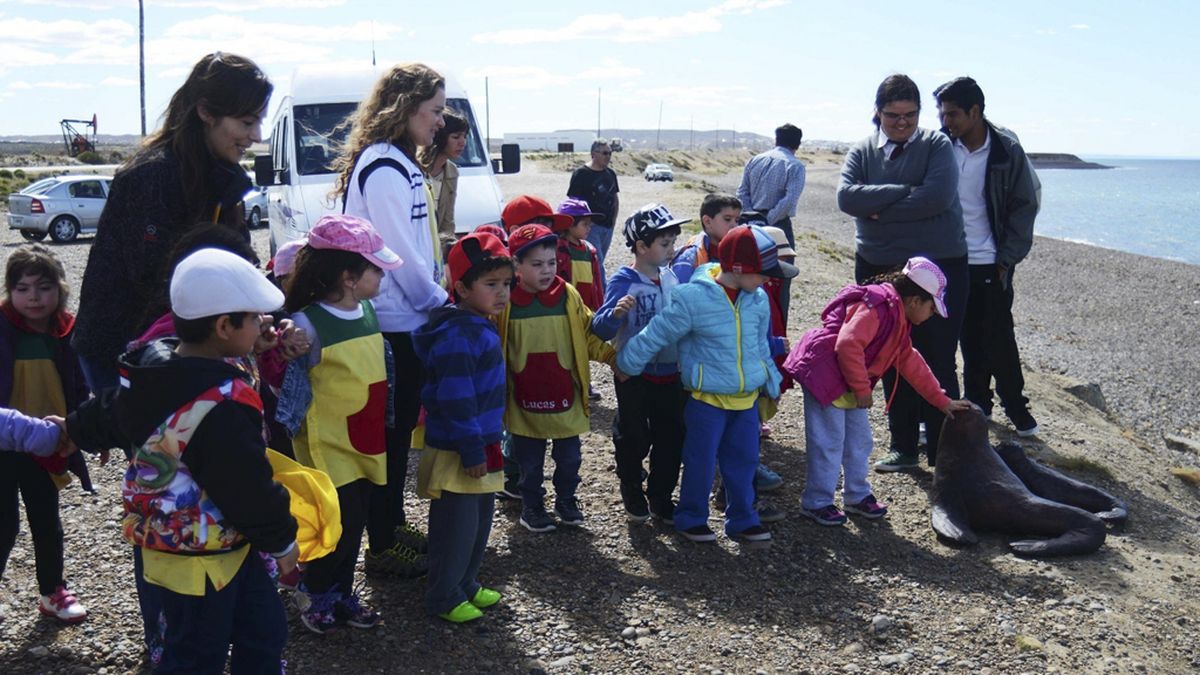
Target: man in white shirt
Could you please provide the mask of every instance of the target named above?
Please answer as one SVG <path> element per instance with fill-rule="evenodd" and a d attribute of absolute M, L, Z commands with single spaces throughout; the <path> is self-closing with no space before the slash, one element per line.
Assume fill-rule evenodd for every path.
<path fill-rule="evenodd" d="M 990 416 L 992 408 L 991 380 L 995 379 L 996 391 L 1008 417 L 1021 437 L 1037 435 L 1040 430 L 1028 408 L 1012 316 L 1014 267 L 1028 254 L 1032 243 L 1034 221 L 1040 205 L 1040 183 L 1014 133 L 990 123 L 984 116 L 984 94 L 976 82 L 968 77 L 960 77 L 944 84 L 934 91 L 944 132 L 952 139 L 960 171 L 958 192 L 962 209 L 970 273 L 970 288 L 960 341 L 964 364 L 963 376 L 965 397 L 980 406 Z"/>

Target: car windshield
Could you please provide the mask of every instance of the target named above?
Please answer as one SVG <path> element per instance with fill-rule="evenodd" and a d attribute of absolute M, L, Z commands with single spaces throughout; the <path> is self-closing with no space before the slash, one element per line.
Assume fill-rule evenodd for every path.
<path fill-rule="evenodd" d="M 331 166 L 348 134 L 349 128 L 340 124 L 357 109 L 357 103 L 327 103 L 295 106 L 294 116 L 297 168 L 299 175 L 310 175 L 331 173 Z M 454 109 L 468 118 L 470 127 L 464 152 L 456 162 L 459 167 L 476 167 L 486 165 L 487 161 L 482 142 L 476 133 L 477 127 L 469 102 L 465 99 L 447 99 L 447 107 Z"/>
<path fill-rule="evenodd" d="M 35 195 L 40 195 L 44 194 L 50 189 L 59 184 L 61 182 L 56 178 L 48 178 L 33 183 L 21 191 L 22 194 Z"/>

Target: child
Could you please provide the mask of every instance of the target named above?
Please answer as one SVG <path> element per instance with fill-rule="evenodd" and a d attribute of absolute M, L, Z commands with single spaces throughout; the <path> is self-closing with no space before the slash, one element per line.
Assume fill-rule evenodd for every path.
<path fill-rule="evenodd" d="M 557 265 L 558 275 L 576 288 L 588 308 L 594 312 L 604 303 L 605 297 L 603 273 L 596 248 L 586 239 L 592 228 L 592 218 L 599 214 L 591 212 L 587 202 L 580 199 L 568 198 L 559 205 L 557 213 L 570 216 L 573 221 L 569 226 L 556 232 L 560 237 L 557 250 Z"/>
<path fill-rule="evenodd" d="M 27 416 L 16 410 L 0 407 L 0 452 L 24 453 L 39 457 L 46 457 L 57 454 L 65 457 L 78 450 L 65 435 L 57 422 L 63 419 L 52 415 L 46 419 L 41 419 Z"/>
<path fill-rule="evenodd" d="M 932 261 L 914 256 L 901 271 L 875 279 L 868 286 L 847 285 L 822 312 L 822 325 L 805 333 L 784 364 L 804 391 L 807 479 L 801 505 L 803 515 L 826 527 L 844 525 L 847 516 L 833 504 L 840 468 L 844 473 L 843 503 L 845 511 L 872 519 L 885 516 L 888 508 L 877 501 L 867 480 L 869 456 L 874 445 L 867 413 L 872 404 L 872 388 L 885 371 L 894 367 L 928 402 L 948 416 L 969 407 L 969 402 L 949 400 L 920 354 L 912 346 L 909 335 L 911 326 L 919 325 L 933 315 L 948 316 L 944 302 L 946 277 Z"/>
<path fill-rule="evenodd" d="M 427 378 L 421 393 L 425 414 L 425 446 L 418 475 L 418 494 L 432 498 L 429 509 L 429 568 L 425 602 L 430 613 L 453 623 L 462 623 L 482 617 L 480 609 L 496 605 L 501 594 L 480 585 L 477 578 L 491 528 L 496 492 L 503 485 L 500 445 L 505 399 L 505 368 L 499 335 L 491 318 L 501 314 L 508 304 L 514 266 L 506 248 L 491 234 L 472 233 L 456 243 L 448 255 L 449 279 L 457 304 L 432 311 L 429 323 L 414 333 L 414 348 L 424 364 Z"/>
<path fill-rule="evenodd" d="M 520 469 L 520 493 L 524 504 L 520 524 L 535 533 L 554 531 L 557 523 L 545 510 L 543 480 L 546 438 L 553 441 L 555 512 L 563 525 L 580 526 L 585 520 L 575 496 L 581 462 L 580 435 L 590 429 L 587 393 L 590 380 L 589 360 L 613 364 L 613 349 L 591 333 L 592 312 L 585 306 L 577 291 L 555 275 L 557 236 L 545 225 L 524 224 L 509 233 L 510 248 L 516 261 L 518 283 L 498 324 L 509 375 L 505 425 L 512 436 L 511 452 Z"/>
<path fill-rule="evenodd" d="M 290 241 L 279 247 L 268 265 L 269 277 L 278 287 L 286 293 L 288 280 L 295 268 L 296 258 L 299 252 L 308 242 L 306 237 Z"/>
<path fill-rule="evenodd" d="M 150 651 L 155 671 L 222 672 L 228 661 L 246 672 L 280 672 L 287 635 L 286 615 L 264 561 L 249 549 L 273 555 L 282 574 L 290 572 L 297 564 L 296 522 L 289 512 L 289 493 L 274 480 L 265 452 L 261 401 L 247 372 L 229 362 L 248 354 L 260 338 L 263 314 L 280 308 L 284 296 L 247 261 L 223 249 L 202 249 L 180 262 L 169 285 L 177 338 L 157 340 L 120 357 L 122 385 L 107 411 L 108 398 L 92 399 L 67 419 L 72 439 L 84 446 L 134 446 L 134 456 L 123 479 L 123 535 L 135 548 L 134 573 L 156 588 L 157 615 L 142 618 L 156 629 L 161 646 Z"/>
<path fill-rule="evenodd" d="M 697 542 L 714 542 L 716 537 L 708 525 L 708 498 L 713 483 L 715 464 L 719 464 L 726 495 L 725 533 L 739 542 L 769 542 L 771 538 L 755 510 L 753 483 L 759 448 L 758 418 L 755 404 L 761 389 L 770 398 L 778 398 L 780 375 L 771 364 L 768 300 L 761 287 L 768 277 L 795 277 L 797 268 L 778 260 L 775 244 L 761 228 L 741 225 L 727 232 L 718 248 L 719 264 L 709 263 L 698 268 L 691 282 L 677 287 L 667 308 L 627 342 L 617 357 L 621 373 L 638 374 L 664 347 L 677 343 L 683 387 L 692 393 L 684 409 L 686 434 L 682 454 L 684 468 L 674 526 L 687 539 Z"/>
<path fill-rule="evenodd" d="M 554 213 L 549 203 L 545 200 L 532 195 L 520 195 L 507 202 L 501 214 L 501 221 L 507 233 L 511 234 L 516 228 L 530 223 L 543 225 L 550 228 L 552 232 L 563 231 L 571 227 L 573 220 L 571 216 Z"/>
<path fill-rule="evenodd" d="M 742 207 L 741 203 L 735 196 L 721 193 L 710 193 L 704 197 L 701 207 L 701 221 L 702 231 L 696 235 L 676 253 L 671 263 L 671 267 L 681 283 L 688 283 L 695 269 L 707 263 L 716 261 L 718 257 L 718 247 L 721 240 L 733 227 L 737 226 Z"/>
<path fill-rule="evenodd" d="M 674 504 L 672 496 L 679 478 L 681 450 L 684 438 L 683 415 L 684 398 L 675 346 L 671 344 L 656 353 L 641 375 L 616 382 L 617 408 L 613 439 L 621 495 L 628 520 L 642 523 L 652 516 L 668 525 L 673 523 Z M 674 251 L 674 243 L 681 229 L 691 219 L 675 219 L 663 204 L 647 204 L 631 215 L 624 223 L 625 241 L 634 254 L 634 265 L 620 268 L 608 283 L 605 302 L 592 321 L 593 331 L 600 339 L 613 340 L 618 352 L 657 315 L 666 309 L 679 282 L 668 266 Z M 643 490 L 643 462 L 649 454 L 650 470 Z"/>
<path fill-rule="evenodd" d="M 70 344 L 75 317 L 65 311 L 69 291 L 62 263 L 43 245 L 26 245 L 13 250 L 7 259 L 4 286 L 6 297 L 0 305 L 0 405 L 31 416 L 63 416 L 76 409 L 88 396 L 84 378 Z M 70 624 L 86 620 L 87 612 L 68 588 L 64 576 L 64 544 L 57 491 L 68 482 L 66 458 L 53 456 L 35 456 L 8 452 L 0 453 L 0 497 L 3 501 L 0 528 L 0 575 L 17 538 L 19 525 L 18 492 L 23 499 L 34 546 L 40 613 Z M 90 481 L 85 481 L 84 489 L 91 489 Z"/>
<path fill-rule="evenodd" d="M 782 279 L 772 278 L 764 284 L 763 289 L 767 294 L 771 311 L 770 335 L 786 339 L 786 325 L 779 299 L 784 285 Z M 742 217 L 744 223 L 748 217 L 753 217 L 776 243 L 779 259 L 790 264 L 794 263 L 796 255 L 795 251 L 789 244 L 783 229 L 765 225 L 765 220 L 756 212 L 743 212 Z M 757 492 L 768 492 L 782 487 L 783 478 L 760 462 L 755 479 Z M 760 433 L 761 438 L 769 438 L 772 430 L 768 423 L 778 411 L 778 401 L 763 397 L 759 397 Z M 776 367 L 780 369 L 782 379 L 780 387 L 781 396 L 793 386 L 793 379 L 781 368 L 787 352 L 773 353 Z"/>
<path fill-rule="evenodd" d="M 365 219 L 344 215 L 322 216 L 310 231 L 307 246 L 298 254 L 285 305 L 296 325 L 307 333 L 312 345 L 307 357 L 292 361 L 284 378 L 279 405 L 279 419 L 295 434 L 293 445 L 297 462 L 326 472 L 337 489 L 343 534 L 334 553 L 309 562 L 303 571 L 301 621 L 308 629 L 321 635 L 341 621 L 359 629 L 377 626 L 380 616 L 362 603 L 354 591 L 354 574 L 373 487 L 387 484 L 385 423 L 389 385 L 384 340 L 370 300 L 378 293 L 385 270 L 394 270 L 403 263 Z"/>

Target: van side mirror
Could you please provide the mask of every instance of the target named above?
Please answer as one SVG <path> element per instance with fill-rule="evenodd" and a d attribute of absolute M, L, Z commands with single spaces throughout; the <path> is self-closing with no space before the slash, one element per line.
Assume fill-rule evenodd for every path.
<path fill-rule="evenodd" d="M 519 173 L 521 163 L 520 148 L 519 144 L 503 144 L 501 147 L 501 158 L 492 160 L 493 172 L 497 174 L 512 174 Z"/>
<path fill-rule="evenodd" d="M 282 170 L 276 170 L 272 155 L 255 156 L 254 163 L 255 183 L 259 186 L 264 188 L 272 186 L 289 184 L 288 173 Z"/>

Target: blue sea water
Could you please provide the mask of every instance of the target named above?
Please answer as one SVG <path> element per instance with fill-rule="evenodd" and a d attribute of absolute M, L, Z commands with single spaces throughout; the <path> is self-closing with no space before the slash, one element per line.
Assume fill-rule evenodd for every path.
<path fill-rule="evenodd" d="M 1116 167 L 1108 170 L 1042 169 L 1037 172 L 1043 184 L 1042 207 L 1035 228 L 1036 234 L 1200 265 L 1200 160 L 1137 159 L 1112 157 L 1085 157 L 1086 160 Z"/>

